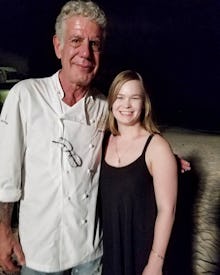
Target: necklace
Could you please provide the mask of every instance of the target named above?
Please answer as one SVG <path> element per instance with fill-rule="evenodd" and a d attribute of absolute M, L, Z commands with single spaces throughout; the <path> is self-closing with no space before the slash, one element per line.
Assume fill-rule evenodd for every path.
<path fill-rule="evenodd" d="M 117 138 L 115 138 L 115 151 L 117 158 L 117 163 L 120 167 L 121 161 L 121 159 L 119 154 L 118 151 Z"/>
<path fill-rule="evenodd" d="M 120 166 L 122 161 L 122 158 L 124 158 L 128 152 L 131 144 L 129 144 L 129 146 L 124 149 L 127 149 L 123 151 L 125 152 L 119 153 L 118 138 L 116 137 L 114 138 L 115 144 L 115 151 L 117 158 L 117 162 L 118 166 Z"/>

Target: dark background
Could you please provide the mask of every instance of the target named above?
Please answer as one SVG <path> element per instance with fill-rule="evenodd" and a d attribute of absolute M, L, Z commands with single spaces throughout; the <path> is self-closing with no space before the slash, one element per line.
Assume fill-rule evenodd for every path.
<path fill-rule="evenodd" d="M 204 0 L 138 0 L 134 1 L 106 0 L 95 1 L 105 10 L 109 22 L 107 39 L 101 67 L 97 83 L 106 95 L 108 87 L 114 76 L 120 71 L 126 69 L 134 69 L 141 73 L 150 89 L 150 95 L 152 100 L 155 116 L 159 124 L 220 133 L 220 110 L 219 106 L 220 70 L 220 1 Z M 25 77 L 40 77 L 52 75 L 59 67 L 59 63 L 56 59 L 52 44 L 55 19 L 65 1 L 57 0 L 0 0 L 0 25 L 1 29 L 0 44 L 0 66 L 7 65 L 13 65 L 23 72 Z"/>

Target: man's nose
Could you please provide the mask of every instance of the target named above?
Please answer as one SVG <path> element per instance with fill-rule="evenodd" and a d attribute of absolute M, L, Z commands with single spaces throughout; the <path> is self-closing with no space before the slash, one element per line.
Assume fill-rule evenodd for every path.
<path fill-rule="evenodd" d="M 82 42 L 80 50 L 81 54 L 82 57 L 86 58 L 90 57 L 91 53 L 91 49 L 89 41 L 90 40 L 86 40 L 86 39 Z"/>

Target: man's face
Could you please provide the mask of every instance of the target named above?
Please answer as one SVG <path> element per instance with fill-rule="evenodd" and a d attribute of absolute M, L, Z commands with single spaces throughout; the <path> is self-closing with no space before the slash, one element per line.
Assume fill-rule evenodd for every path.
<path fill-rule="evenodd" d="M 62 78 L 66 83 L 70 83 L 74 85 L 85 86 L 89 85 L 91 81 L 95 76 L 99 67 L 101 46 L 103 41 L 102 30 L 99 25 L 85 17 L 79 16 L 75 16 L 68 19 L 64 22 L 63 31 L 63 37 L 61 41 L 57 36 L 54 36 L 54 46 L 57 57 L 61 59 L 62 67 L 61 74 Z"/>

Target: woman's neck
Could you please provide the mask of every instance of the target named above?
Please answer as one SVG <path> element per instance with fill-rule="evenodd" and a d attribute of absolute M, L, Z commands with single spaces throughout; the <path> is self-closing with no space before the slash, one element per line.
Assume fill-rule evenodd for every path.
<path fill-rule="evenodd" d="M 140 125 L 135 125 L 131 126 L 123 126 L 119 127 L 120 137 L 124 139 L 130 139 L 135 138 L 139 136 L 142 136 L 147 134 L 147 131 Z"/>

